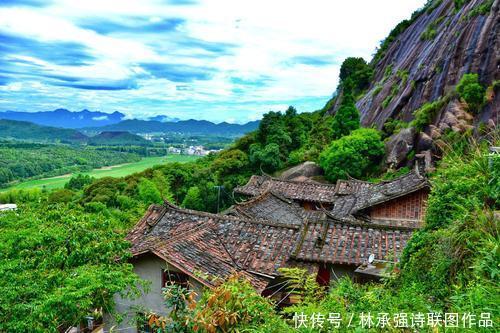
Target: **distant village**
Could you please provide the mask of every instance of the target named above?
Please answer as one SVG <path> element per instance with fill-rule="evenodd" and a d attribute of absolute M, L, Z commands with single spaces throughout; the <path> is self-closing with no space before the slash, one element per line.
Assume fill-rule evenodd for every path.
<path fill-rule="evenodd" d="M 177 144 L 167 147 L 167 154 L 182 155 L 205 156 L 211 153 L 216 153 L 221 151 L 223 149 L 208 149 L 202 145 L 188 145 L 184 143 L 180 144 Z M 152 134 L 148 133 L 138 133 L 138 135 L 149 141 L 155 142 L 159 142 L 166 143 L 167 138 L 161 135 Z M 194 143 L 196 143 L 196 140 L 190 140 Z"/>
<path fill-rule="evenodd" d="M 201 156 L 205 156 L 211 153 L 216 153 L 220 151 L 220 149 L 216 150 L 215 149 L 209 150 L 205 149 L 205 147 L 201 146 L 190 146 L 185 148 L 181 148 L 170 146 L 167 150 L 167 154 L 188 155 Z"/>

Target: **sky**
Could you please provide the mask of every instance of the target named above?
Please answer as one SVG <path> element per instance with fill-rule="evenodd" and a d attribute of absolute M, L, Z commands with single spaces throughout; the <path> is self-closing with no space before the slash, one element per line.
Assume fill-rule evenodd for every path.
<path fill-rule="evenodd" d="M 424 5 L 425 0 L 286 0 L 135 0 L 0 0 L 0 111 L 47 111 L 60 108 L 76 111 L 84 109 L 107 112 L 119 111 L 131 118 L 146 119 L 151 116 L 162 115 L 184 119 L 201 119 L 241 123 L 258 119 L 268 111 L 282 111 L 292 104 L 301 112 L 320 109 L 336 89 L 340 64 L 348 56 L 362 57 L 369 61 L 380 42 L 396 24 Z"/>

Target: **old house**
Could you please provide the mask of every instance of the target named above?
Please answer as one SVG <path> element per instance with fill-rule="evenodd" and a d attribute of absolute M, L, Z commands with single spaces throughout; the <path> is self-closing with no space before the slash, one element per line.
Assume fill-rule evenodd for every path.
<path fill-rule="evenodd" d="M 130 314 L 132 308 L 143 307 L 161 314 L 167 311 L 162 305 L 161 288 L 167 283 L 179 283 L 199 291 L 205 287 L 209 288 L 235 271 L 246 276 L 255 289 L 264 295 L 279 296 L 282 302 L 286 297 L 277 287 L 280 281 L 280 267 L 304 267 L 314 274 L 320 284 L 327 285 L 344 274 L 360 281 L 383 275 L 388 263 L 397 261 L 414 230 L 422 225 L 428 191 L 428 181 L 416 169 L 408 174 L 390 181 L 371 183 L 355 180 L 340 181 L 333 185 L 304 181 L 286 181 L 266 176 L 253 176 L 245 186 L 240 187 L 235 190 L 248 196 L 248 200 L 236 204 L 221 214 L 213 214 L 179 208 L 169 203 L 151 206 L 127 237 L 132 244 L 133 263 L 138 276 L 152 282 L 150 290 L 144 291 L 141 298 L 131 301 L 118 299 L 119 311 Z"/>
<path fill-rule="evenodd" d="M 299 180 L 286 180 L 272 177 L 265 175 L 261 176 L 253 175 L 246 185 L 235 188 L 234 192 L 240 194 L 248 196 L 257 196 L 265 192 L 270 191 L 281 195 L 286 198 L 293 200 L 299 204 L 305 209 L 310 210 L 317 210 L 321 207 L 328 208 L 335 202 L 336 196 L 336 185 L 319 183 L 315 181 L 307 179 Z"/>

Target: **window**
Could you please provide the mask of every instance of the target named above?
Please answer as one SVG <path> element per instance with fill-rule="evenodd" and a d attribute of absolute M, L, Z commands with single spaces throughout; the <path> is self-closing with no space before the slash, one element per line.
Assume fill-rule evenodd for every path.
<path fill-rule="evenodd" d="M 189 288 L 189 277 L 188 275 L 181 272 L 174 272 L 167 270 L 163 270 L 162 273 L 162 288 L 167 285 L 179 285 L 185 288 Z"/>

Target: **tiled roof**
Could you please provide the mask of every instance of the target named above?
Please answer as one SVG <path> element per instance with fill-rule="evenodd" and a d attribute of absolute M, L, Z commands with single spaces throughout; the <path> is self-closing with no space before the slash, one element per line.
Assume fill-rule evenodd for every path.
<path fill-rule="evenodd" d="M 384 228 L 380 228 L 363 225 L 356 225 L 331 221 L 324 222 L 314 222 L 306 224 L 292 255 L 297 260 L 301 260 L 337 264 L 344 264 L 357 265 L 361 264 L 367 260 L 370 254 L 374 254 L 377 260 L 384 260 L 397 261 L 402 251 L 412 234 L 412 230 L 396 230 Z"/>
<path fill-rule="evenodd" d="M 380 225 L 376 223 L 364 221 L 353 217 L 352 220 L 344 220 L 337 219 L 328 212 L 322 211 L 309 211 L 305 210 L 295 203 L 281 198 L 269 191 L 257 197 L 234 206 L 231 211 L 236 212 L 244 212 L 244 216 L 250 218 L 259 218 L 263 216 L 285 223 L 288 216 L 293 216 L 292 226 L 300 225 L 299 235 L 290 256 L 297 261 L 310 261 L 343 264 L 358 264 L 366 260 L 369 255 L 373 253 L 377 259 L 383 260 L 388 259 L 397 260 L 404 246 L 411 235 L 412 231 L 410 228 L 391 225 Z M 279 213 L 273 214 L 272 209 Z"/>
<path fill-rule="evenodd" d="M 322 203 L 333 203 L 336 196 L 335 185 L 329 184 L 325 184 L 314 182 L 308 182 L 278 179 L 267 176 L 261 176 L 253 175 L 246 185 L 235 188 L 235 193 L 253 196 L 257 196 L 266 192 L 271 191 L 279 194 L 289 199 Z"/>
<path fill-rule="evenodd" d="M 127 238 L 132 242 L 132 251 L 134 255 L 148 251 L 164 254 L 167 259 L 183 265 L 190 273 L 200 272 L 224 278 L 234 270 L 269 275 L 278 275 L 277 268 L 288 266 L 287 261 L 298 236 L 299 226 L 288 226 L 270 221 L 244 218 L 187 210 L 167 204 L 163 206 L 151 206 L 144 217 L 129 234 Z"/>
<path fill-rule="evenodd" d="M 302 265 L 313 271 L 317 270 L 317 263 L 326 263 L 356 265 L 363 264 L 371 253 L 378 260 L 397 261 L 412 232 L 412 227 L 391 222 L 385 224 L 365 219 L 362 214 L 364 209 L 413 192 L 428 186 L 427 180 L 414 171 L 409 174 L 390 181 L 375 184 L 353 180 L 339 182 L 336 186 L 312 183 L 281 181 L 272 178 L 255 176 L 239 192 L 256 196 L 245 202 L 234 205 L 226 214 L 213 214 L 178 208 L 167 203 L 162 206 L 151 206 L 143 218 L 128 235 L 134 256 L 148 251 L 154 253 L 208 285 L 213 283 L 207 276 L 224 278 L 236 271 L 246 275 L 259 291 L 267 284 L 266 277 L 279 275 L 278 268 Z M 315 201 L 312 195 L 319 195 L 321 202 L 334 202 L 332 211 L 321 210 L 315 211 L 304 210 L 294 199 Z M 335 187 L 338 193 L 331 195 Z M 293 190 L 302 195 L 293 195 Z M 276 186 L 282 190 L 275 192 Z"/>
<path fill-rule="evenodd" d="M 365 187 L 368 187 L 372 185 L 372 183 L 367 182 L 354 179 L 350 179 L 348 180 L 338 180 L 336 184 L 336 194 L 339 195 L 347 195 L 352 194 L 357 192 L 361 189 Z"/>
<path fill-rule="evenodd" d="M 253 175 L 246 185 L 235 188 L 235 193 L 253 196 L 258 196 L 267 192 L 271 192 L 292 200 L 306 201 L 329 204 L 336 203 L 340 200 L 341 201 L 338 209 L 332 209 L 335 215 L 341 211 L 347 214 L 351 213 L 352 209 L 359 210 L 415 191 L 429 185 L 426 178 L 421 176 L 416 169 L 409 173 L 393 180 L 374 183 L 353 179 L 345 180 L 339 180 L 335 185 L 315 182 L 298 181 L 277 179 L 266 175 L 262 176 Z"/>
<path fill-rule="evenodd" d="M 288 226 L 295 226 L 299 227 L 302 225 L 305 211 L 295 202 L 271 191 L 267 191 L 267 192 L 241 203 L 236 204 L 226 211 L 225 214 L 255 219 L 265 219 Z"/>
<path fill-rule="evenodd" d="M 219 219 L 219 235 L 234 259 L 242 268 L 250 272 L 254 272 L 269 275 L 278 275 L 278 268 L 288 266 L 288 262 L 290 255 L 298 237 L 299 229 L 294 227 L 287 227 L 272 223 L 264 223 L 241 219 L 237 220 Z"/>
<path fill-rule="evenodd" d="M 148 252 L 154 253 L 165 260 L 206 285 L 214 286 L 214 278 L 224 279 L 234 272 L 238 272 L 246 276 L 257 290 L 262 290 L 267 284 L 267 280 L 248 273 L 235 262 L 220 236 L 218 231 L 219 225 L 217 219 L 209 214 L 180 209 L 169 205 L 161 206 L 152 205 L 148 210 L 143 218 L 129 234 L 127 238 L 132 244 L 131 250 L 133 255 L 137 255 Z"/>
<path fill-rule="evenodd" d="M 410 173 L 389 181 L 384 181 L 375 184 L 371 183 L 357 183 L 351 187 L 357 187 L 355 191 L 350 192 L 343 189 L 342 195 L 338 195 L 336 199 L 333 207 L 329 213 L 334 218 L 341 220 L 356 220 L 354 215 L 369 207 L 409 194 L 429 186 L 427 179 L 419 175 L 417 171 L 411 171 Z M 348 188 L 346 186 L 342 188 Z"/>

